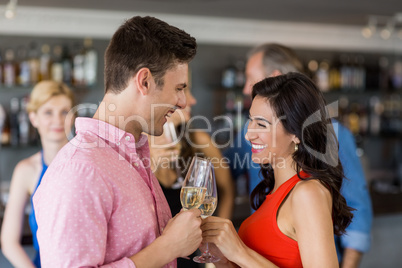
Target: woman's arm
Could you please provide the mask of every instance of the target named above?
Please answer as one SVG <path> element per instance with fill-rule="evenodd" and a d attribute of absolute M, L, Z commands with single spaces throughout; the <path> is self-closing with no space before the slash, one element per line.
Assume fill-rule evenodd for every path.
<path fill-rule="evenodd" d="M 203 153 L 205 157 L 209 158 L 214 166 L 214 168 L 218 190 L 221 195 L 222 196 L 218 196 L 219 203 L 219 208 L 218 215 L 223 218 L 230 219 L 232 215 L 234 203 L 234 197 L 235 193 L 233 180 L 232 180 L 229 167 L 226 161 L 224 161 L 223 157 L 219 149 L 214 146 L 210 137 L 207 133 L 203 132 L 195 132 L 194 135 L 195 139 L 195 143 L 203 147 L 198 149 Z"/>
<path fill-rule="evenodd" d="M 1 234 L 1 246 L 4 254 L 14 267 L 35 267 L 23 248 L 20 242 L 24 220 L 24 215 L 26 203 L 29 197 L 30 192 L 29 188 L 32 182 L 29 178 L 36 174 L 29 166 L 26 160 L 22 160 L 16 167 L 13 174 L 10 187 L 9 197 L 6 208 L 2 225 Z"/>
<path fill-rule="evenodd" d="M 231 221 L 217 217 L 207 217 L 203 222 L 201 226 L 203 233 L 203 242 L 214 243 L 218 248 L 225 258 L 221 258 L 221 261 L 215 264 L 217 268 L 241 267 L 244 268 L 271 268 L 278 267 L 264 257 L 245 245 L 238 235 Z M 215 253 L 212 248 L 211 252 Z"/>
<path fill-rule="evenodd" d="M 292 222 L 299 247 L 303 267 L 329 267 L 339 268 L 336 252 L 334 240 L 332 217 L 332 198 L 330 192 L 318 181 L 312 180 L 298 183 L 293 190 L 290 196 Z"/>

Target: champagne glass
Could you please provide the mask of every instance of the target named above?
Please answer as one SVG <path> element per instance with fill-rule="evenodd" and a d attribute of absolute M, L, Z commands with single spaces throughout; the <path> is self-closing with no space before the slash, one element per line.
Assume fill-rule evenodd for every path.
<path fill-rule="evenodd" d="M 197 156 L 193 158 L 185 179 L 181 190 L 180 197 L 182 207 L 186 210 L 194 208 L 197 208 L 204 202 L 205 194 L 207 190 L 207 184 L 210 177 L 211 170 L 210 167 L 210 161 L 206 159 Z"/>
<path fill-rule="evenodd" d="M 210 171 L 209 177 L 206 188 L 207 188 L 204 200 L 199 208 L 201 211 L 201 217 L 204 219 L 209 216 L 213 214 L 217 206 L 217 190 L 216 183 L 213 166 L 210 163 L 210 167 L 211 173 Z M 211 263 L 216 262 L 221 259 L 211 254 L 208 243 L 205 243 L 206 248 L 201 256 L 197 256 L 192 259 L 198 263 Z"/>

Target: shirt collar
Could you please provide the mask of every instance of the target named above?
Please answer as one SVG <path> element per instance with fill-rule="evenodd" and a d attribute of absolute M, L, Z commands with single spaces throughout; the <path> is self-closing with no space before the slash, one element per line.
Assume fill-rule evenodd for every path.
<path fill-rule="evenodd" d="M 106 122 L 96 119 L 84 117 L 77 117 L 75 123 L 76 133 L 88 131 L 93 133 L 103 139 L 119 146 L 123 143 L 132 148 L 143 149 L 148 149 L 148 137 L 142 133 L 139 140 L 137 144 L 133 135 Z"/>

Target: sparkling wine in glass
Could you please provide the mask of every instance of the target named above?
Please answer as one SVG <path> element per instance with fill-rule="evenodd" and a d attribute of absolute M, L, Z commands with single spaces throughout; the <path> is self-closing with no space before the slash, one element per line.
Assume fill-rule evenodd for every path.
<path fill-rule="evenodd" d="M 182 187 L 180 195 L 180 198 L 182 206 L 186 210 L 199 207 L 203 204 L 206 192 L 207 192 L 207 184 L 210 179 L 211 168 L 210 167 L 211 165 L 209 160 L 197 156 L 193 158 Z"/>
<path fill-rule="evenodd" d="M 199 208 L 201 211 L 201 217 L 204 219 L 209 216 L 213 214 L 217 206 L 217 190 L 216 183 L 213 166 L 210 163 L 210 170 L 211 170 L 208 181 L 206 186 L 207 190 L 206 191 L 204 200 Z M 204 251 L 201 256 L 197 256 L 192 259 L 198 263 L 211 263 L 216 262 L 220 260 L 219 258 L 211 254 L 208 243 L 205 244 L 206 247 Z"/>

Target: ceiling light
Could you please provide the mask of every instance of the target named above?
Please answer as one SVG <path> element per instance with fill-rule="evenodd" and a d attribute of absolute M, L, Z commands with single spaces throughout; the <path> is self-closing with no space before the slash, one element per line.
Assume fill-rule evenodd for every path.
<path fill-rule="evenodd" d="M 364 27 L 362 30 L 362 34 L 365 38 L 369 38 L 373 35 L 373 31 L 369 28 L 371 27 Z"/>
<path fill-rule="evenodd" d="M 382 39 L 387 40 L 389 39 L 391 35 L 391 31 L 387 28 L 386 28 L 382 30 L 381 29 L 380 35 Z"/>
<path fill-rule="evenodd" d="M 5 12 L 5 17 L 8 19 L 13 19 L 15 16 L 16 12 L 17 0 L 10 0 L 8 4 L 6 5 Z"/>

